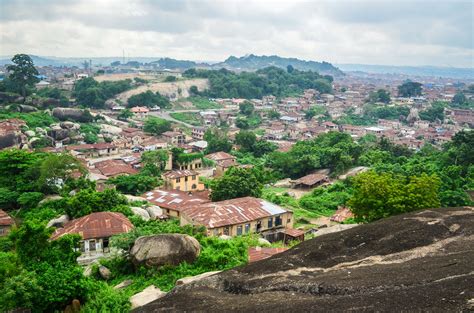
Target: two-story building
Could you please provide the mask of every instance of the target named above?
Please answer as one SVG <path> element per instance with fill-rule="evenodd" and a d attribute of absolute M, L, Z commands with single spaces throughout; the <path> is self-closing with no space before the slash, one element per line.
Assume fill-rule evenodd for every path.
<path fill-rule="evenodd" d="M 252 233 L 259 233 L 269 241 L 283 240 L 285 236 L 285 229 L 292 229 L 293 225 L 293 212 L 262 199 L 251 197 L 240 198 L 186 207 L 181 213 L 180 223 L 183 225 L 192 224 L 206 227 L 208 235 L 213 236 L 227 235 L 230 236 L 237 236 Z"/>
<path fill-rule="evenodd" d="M 185 142 L 185 138 L 184 134 L 180 133 L 181 132 L 168 131 L 161 134 L 162 138 L 169 144 L 173 145 L 184 144 Z"/>
<path fill-rule="evenodd" d="M 195 191 L 204 190 L 204 185 L 199 182 L 199 173 L 193 170 L 174 170 L 166 172 L 161 176 L 164 180 L 164 187 L 167 189 L 172 189 L 180 191 Z"/>

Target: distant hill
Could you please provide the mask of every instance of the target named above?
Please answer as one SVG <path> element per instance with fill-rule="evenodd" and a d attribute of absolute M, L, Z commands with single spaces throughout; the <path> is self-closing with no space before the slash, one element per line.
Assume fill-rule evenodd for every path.
<path fill-rule="evenodd" d="M 246 56 L 240 57 L 231 56 L 223 62 L 214 64 L 211 66 L 214 68 L 221 68 L 223 67 L 232 70 L 243 70 L 252 71 L 275 65 L 276 67 L 285 68 L 289 65 L 293 66 L 295 69 L 307 71 L 310 70 L 325 74 L 337 76 L 343 75 L 343 72 L 338 68 L 327 62 L 306 61 L 295 58 L 285 58 L 274 55 L 270 56 L 259 56 L 251 54 Z"/>
<path fill-rule="evenodd" d="M 358 71 L 359 73 L 392 74 L 401 74 L 413 76 L 419 76 L 442 77 L 450 78 L 469 79 L 474 79 L 474 70 L 471 68 L 440 67 L 434 66 L 400 66 L 378 65 L 350 64 L 337 64 L 338 68 L 346 72 L 353 72 L 356 76 Z"/>
<path fill-rule="evenodd" d="M 169 58 L 162 58 L 157 61 L 149 62 L 152 64 L 157 64 L 160 68 L 173 69 L 187 69 L 195 67 L 199 64 L 195 63 L 197 62 L 185 60 L 180 60 Z"/>

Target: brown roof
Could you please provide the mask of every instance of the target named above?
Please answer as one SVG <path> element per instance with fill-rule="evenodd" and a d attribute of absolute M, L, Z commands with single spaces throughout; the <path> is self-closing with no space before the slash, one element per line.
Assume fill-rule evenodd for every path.
<path fill-rule="evenodd" d="M 211 154 L 205 155 L 205 158 L 210 159 L 217 162 L 220 161 L 230 159 L 235 159 L 237 158 L 228 153 L 221 151 L 220 152 L 216 152 Z"/>
<path fill-rule="evenodd" d="M 133 229 L 133 225 L 131 223 L 122 213 L 114 212 L 96 212 L 77 219 L 75 219 L 65 224 L 64 227 L 56 230 L 51 237 L 52 240 L 57 239 L 67 234 L 79 234 L 83 239 L 102 238 L 107 238 L 117 234 L 128 232 Z"/>
<path fill-rule="evenodd" d="M 142 195 L 146 200 L 165 209 L 169 209 L 177 211 L 181 211 L 188 206 L 192 206 L 206 203 L 211 201 L 200 193 L 196 193 L 190 194 L 187 192 L 172 190 L 168 191 L 168 190 L 155 189 Z"/>
<path fill-rule="evenodd" d="M 7 226 L 12 225 L 14 224 L 14 220 L 4 211 L 0 209 L 0 225 L 3 226 Z"/>
<path fill-rule="evenodd" d="M 296 229 L 290 228 L 286 228 L 284 231 L 284 233 L 292 237 L 296 237 L 294 238 L 301 236 L 305 234 L 305 231 L 303 230 Z"/>
<path fill-rule="evenodd" d="M 314 174 L 307 175 L 298 179 L 293 182 L 296 184 L 300 184 L 304 185 L 311 186 L 327 179 L 327 175 L 323 174 L 316 173 Z"/>
<path fill-rule="evenodd" d="M 237 165 L 235 159 L 227 159 L 223 160 L 217 161 L 217 165 L 222 167 L 224 168 L 228 168 Z"/>
<path fill-rule="evenodd" d="M 262 260 L 283 252 L 289 249 L 284 247 L 274 248 L 270 247 L 270 248 L 255 247 L 251 247 L 249 248 L 248 249 L 248 257 L 249 263 L 250 263 Z"/>
<path fill-rule="evenodd" d="M 123 174 L 127 174 L 131 175 L 139 172 L 129 164 L 128 164 L 122 160 L 118 159 L 120 160 L 106 160 L 98 162 L 94 164 L 95 168 L 99 170 L 101 174 L 108 177 L 112 177 Z"/>
<path fill-rule="evenodd" d="M 162 132 L 162 136 L 167 137 L 171 137 L 169 138 L 173 137 L 180 136 L 182 135 L 182 133 L 171 131 L 167 131 L 163 133 Z"/>
<path fill-rule="evenodd" d="M 87 144 L 75 145 L 67 146 L 66 149 L 69 150 L 99 150 L 111 148 L 115 148 L 117 147 L 113 144 L 109 143 L 98 143 L 94 144 Z"/>
<path fill-rule="evenodd" d="M 188 217 L 196 224 L 202 225 L 210 229 L 224 226 L 240 224 L 271 216 L 282 214 L 288 212 L 286 209 L 262 199 L 251 197 L 242 197 L 244 198 L 239 198 L 216 202 L 207 203 L 202 205 L 198 205 L 187 207 L 182 213 Z"/>
<path fill-rule="evenodd" d="M 182 177 L 193 176 L 193 175 L 195 176 L 199 175 L 199 173 L 193 170 L 173 170 L 171 171 L 166 172 L 162 175 L 166 178 L 170 178 L 173 179 Z"/>

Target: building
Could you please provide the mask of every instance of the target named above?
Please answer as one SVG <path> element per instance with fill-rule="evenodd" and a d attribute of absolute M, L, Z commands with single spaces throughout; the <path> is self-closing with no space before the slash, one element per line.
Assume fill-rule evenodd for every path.
<path fill-rule="evenodd" d="M 172 145 L 184 144 L 185 142 L 185 137 L 182 133 L 178 132 L 170 131 L 166 131 L 161 135 L 166 142 Z"/>
<path fill-rule="evenodd" d="M 111 178 L 122 175 L 130 175 L 137 174 L 138 170 L 134 168 L 128 163 L 121 159 L 115 159 L 113 160 L 106 160 L 94 163 L 95 168 L 99 170 L 101 174 L 108 178 Z"/>
<path fill-rule="evenodd" d="M 147 117 L 149 112 L 149 110 L 147 107 L 143 107 L 137 106 L 130 109 L 130 110 L 135 116 L 136 117 L 142 119 Z"/>
<path fill-rule="evenodd" d="M 293 188 L 313 188 L 321 185 L 327 182 L 328 182 L 328 177 L 326 174 L 318 173 L 313 173 L 315 174 L 310 174 L 300 178 L 296 180 L 291 181 L 292 187 Z"/>
<path fill-rule="evenodd" d="M 10 232 L 11 228 L 15 223 L 13 219 L 7 213 L 0 209 L 0 237 L 8 235 Z"/>
<path fill-rule="evenodd" d="M 204 185 L 199 182 L 199 173 L 193 170 L 174 170 L 166 172 L 161 176 L 164 180 L 164 185 L 166 189 L 171 189 L 181 191 L 195 191 L 204 190 Z"/>
<path fill-rule="evenodd" d="M 79 251 L 85 256 L 96 256 L 98 257 L 110 252 L 109 244 L 109 240 L 111 236 L 131 231 L 133 227 L 132 223 L 121 213 L 115 212 L 96 212 L 71 221 L 65 224 L 63 228 L 59 228 L 52 234 L 51 239 L 54 240 L 58 239 L 67 234 L 78 234 L 83 238 L 80 242 Z"/>
<path fill-rule="evenodd" d="M 349 208 L 345 207 L 339 207 L 337 211 L 330 217 L 330 221 L 341 223 L 345 221 L 346 219 L 355 217 L 354 216 L 352 212 L 351 212 Z"/>
<path fill-rule="evenodd" d="M 208 235 L 215 236 L 225 235 L 232 236 L 237 236 L 252 233 L 259 233 L 270 241 L 284 240 L 284 229 L 293 227 L 293 212 L 265 200 L 252 197 L 244 197 L 240 198 L 186 207 L 182 212 L 180 221 L 181 225 L 192 224 L 206 227 Z"/>
<path fill-rule="evenodd" d="M 194 140 L 199 140 L 197 141 L 203 140 L 206 129 L 203 127 L 194 127 L 193 126 L 191 135 Z"/>
<path fill-rule="evenodd" d="M 97 143 L 95 144 L 88 144 L 76 145 L 66 146 L 66 150 L 73 152 L 74 155 L 77 156 L 79 155 L 87 157 L 96 157 L 109 156 L 114 155 L 119 153 L 119 149 L 113 144 L 109 143 Z"/>
<path fill-rule="evenodd" d="M 236 158 L 228 153 L 220 151 L 221 152 L 217 152 L 210 154 L 206 155 L 205 158 L 209 159 L 215 162 L 216 162 L 216 169 L 214 173 L 215 176 L 219 176 L 223 175 L 224 172 L 231 167 L 237 165 Z"/>
<path fill-rule="evenodd" d="M 142 197 L 153 204 L 159 206 L 164 212 L 167 216 L 174 217 L 180 217 L 180 212 L 187 207 L 190 206 L 207 203 L 211 201 L 207 197 L 203 196 L 199 193 L 191 193 L 182 191 L 172 190 L 167 190 L 155 189 L 151 191 L 146 193 Z"/>

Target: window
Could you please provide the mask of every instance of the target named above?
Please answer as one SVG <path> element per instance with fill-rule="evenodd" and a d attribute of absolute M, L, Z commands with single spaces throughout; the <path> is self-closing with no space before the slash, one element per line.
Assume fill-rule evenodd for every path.
<path fill-rule="evenodd" d="M 185 177 L 185 182 L 189 181 L 188 180 L 188 177 Z"/>
<path fill-rule="evenodd" d="M 282 220 L 281 216 L 277 216 L 276 218 L 275 216 L 275 226 L 278 226 L 282 225 Z"/>
<path fill-rule="evenodd" d="M 287 221 L 287 223 L 291 223 L 291 218 L 288 218 Z"/>
<path fill-rule="evenodd" d="M 191 188 L 192 189 L 196 189 L 197 188 L 196 184 L 193 184 Z"/>
<path fill-rule="evenodd" d="M 192 180 L 196 180 L 196 175 L 193 175 L 192 178 Z"/>
<path fill-rule="evenodd" d="M 241 226 L 237 226 L 237 233 L 238 237 L 240 235 L 242 235 L 242 226 L 240 225 Z"/>
<path fill-rule="evenodd" d="M 249 224 L 245 224 L 245 233 L 249 233 L 250 231 L 250 222 Z"/>
<path fill-rule="evenodd" d="M 85 245 L 84 241 L 80 241 L 79 244 L 79 249 L 81 252 L 85 252 Z"/>
<path fill-rule="evenodd" d="M 92 240 L 89 240 L 89 251 L 96 251 L 96 242 L 93 238 Z"/>
<path fill-rule="evenodd" d="M 271 216 L 268 220 L 268 228 L 272 228 L 273 226 L 273 219 Z"/>
<path fill-rule="evenodd" d="M 230 231 L 229 227 L 227 225 L 224 229 L 224 235 L 229 235 Z"/>
<path fill-rule="evenodd" d="M 180 182 L 180 178 L 176 178 L 176 183 L 179 183 Z"/>

